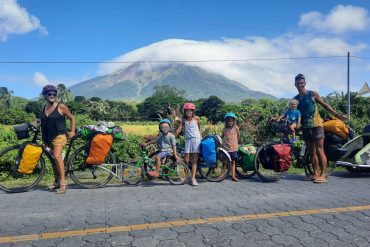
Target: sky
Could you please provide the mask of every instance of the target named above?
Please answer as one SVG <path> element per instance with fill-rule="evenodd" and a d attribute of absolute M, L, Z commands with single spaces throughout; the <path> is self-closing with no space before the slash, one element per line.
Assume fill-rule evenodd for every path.
<path fill-rule="evenodd" d="M 146 0 L 78 0 L 51 1 L 43 0 L 0 0 L 0 85 L 14 91 L 14 95 L 31 99 L 37 97 L 44 85 L 64 83 L 68 86 L 127 67 L 131 62 L 162 61 L 182 61 L 186 64 L 200 67 L 239 82 L 253 90 L 258 90 L 280 97 L 288 98 L 294 96 L 297 92 L 294 86 L 294 76 L 300 72 L 306 76 L 307 88 L 318 91 L 324 96 L 335 91 L 340 92 L 347 90 L 347 53 L 350 52 L 350 73 L 351 91 L 358 91 L 365 82 L 370 82 L 370 0 L 351 1 L 319 0 L 302 1 L 292 0 L 259 0 L 241 1 L 231 0 L 226 1 L 198 0 Z M 119 61 L 123 63 L 106 63 Z"/>

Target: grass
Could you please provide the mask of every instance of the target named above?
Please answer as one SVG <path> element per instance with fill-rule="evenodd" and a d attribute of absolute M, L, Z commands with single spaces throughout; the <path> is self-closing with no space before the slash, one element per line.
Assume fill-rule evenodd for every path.
<path fill-rule="evenodd" d="M 126 125 L 121 126 L 126 134 L 132 134 L 140 136 L 151 135 L 159 134 L 158 133 L 158 126 L 157 124 L 153 125 L 149 125 L 131 124 L 124 124 Z"/>

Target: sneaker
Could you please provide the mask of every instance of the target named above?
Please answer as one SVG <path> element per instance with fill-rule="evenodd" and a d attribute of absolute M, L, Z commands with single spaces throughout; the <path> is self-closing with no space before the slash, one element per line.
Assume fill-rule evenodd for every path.
<path fill-rule="evenodd" d="M 192 185 L 194 186 L 198 186 L 199 185 L 195 179 L 192 180 Z"/>

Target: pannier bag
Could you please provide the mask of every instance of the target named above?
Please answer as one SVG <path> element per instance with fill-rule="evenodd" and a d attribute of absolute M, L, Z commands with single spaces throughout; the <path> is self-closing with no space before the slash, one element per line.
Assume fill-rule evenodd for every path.
<path fill-rule="evenodd" d="M 32 174 L 43 152 L 43 150 L 41 146 L 36 145 L 29 143 L 27 143 L 27 144 L 20 148 L 20 152 L 19 157 L 20 159 L 18 168 L 18 172 L 22 174 Z"/>
<path fill-rule="evenodd" d="M 283 172 L 288 170 L 291 164 L 290 152 L 291 148 L 289 144 L 274 144 L 272 146 L 274 153 L 273 164 L 274 162 L 274 171 L 277 172 Z"/>
<path fill-rule="evenodd" d="M 259 159 L 264 169 L 268 169 L 273 170 L 274 168 L 274 155 L 275 157 L 274 151 L 272 145 L 267 145 L 263 146 L 259 154 L 258 160 Z"/>
<path fill-rule="evenodd" d="M 350 132 L 350 130 L 348 126 L 342 121 L 338 119 L 331 119 L 333 120 L 329 120 L 323 123 L 323 128 L 325 132 L 328 132 L 339 136 L 343 138 L 347 138 Z"/>
<path fill-rule="evenodd" d="M 25 139 L 29 138 L 30 137 L 29 133 L 28 126 L 27 124 L 22 124 L 14 126 L 14 129 L 18 140 Z"/>
<path fill-rule="evenodd" d="M 324 146 L 325 154 L 329 162 L 330 161 L 336 161 L 340 159 L 344 153 L 338 150 L 347 142 L 347 139 L 336 135 L 331 133 L 325 133 Z"/>
<path fill-rule="evenodd" d="M 89 155 L 88 156 L 86 160 L 86 163 L 92 165 L 96 165 L 103 164 L 108 153 L 111 147 L 113 142 L 113 138 L 112 135 L 108 134 L 96 134 L 92 139 L 90 143 Z"/>
<path fill-rule="evenodd" d="M 217 141 L 215 137 L 213 136 L 206 136 L 201 142 L 201 150 L 203 159 L 207 165 L 211 166 L 212 165 L 216 164 L 217 160 Z"/>
<path fill-rule="evenodd" d="M 255 170 L 254 165 L 254 161 L 256 150 L 256 149 L 253 145 L 249 144 L 238 147 L 241 158 L 241 162 L 243 171 L 253 171 Z"/>

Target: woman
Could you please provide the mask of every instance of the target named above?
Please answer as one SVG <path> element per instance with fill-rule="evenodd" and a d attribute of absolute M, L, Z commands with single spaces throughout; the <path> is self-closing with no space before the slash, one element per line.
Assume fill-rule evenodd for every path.
<path fill-rule="evenodd" d="M 335 117 L 344 121 L 348 120 L 346 117 L 339 114 L 329 105 L 323 100 L 317 92 L 308 90 L 305 88 L 306 84 L 305 78 L 303 74 L 298 74 L 295 78 L 295 85 L 299 93 L 294 99 L 299 100 L 298 109 L 301 113 L 301 122 L 303 138 L 306 143 L 314 169 L 314 174 L 311 180 L 316 183 L 326 183 L 326 175 L 327 159 L 323 149 L 324 141 L 324 133 L 322 121 L 318 111 L 317 103 L 321 105 L 321 106 Z M 321 169 L 320 174 L 318 168 L 320 164 Z"/>
<path fill-rule="evenodd" d="M 53 166 L 55 181 L 49 188 L 52 191 L 56 191 L 57 194 L 62 194 L 66 192 L 67 187 L 67 183 L 65 177 L 65 173 L 64 162 L 62 157 L 62 153 L 63 149 L 67 142 L 66 133 L 70 139 L 75 135 L 75 121 L 74 117 L 67 107 L 63 104 L 56 102 L 57 92 L 57 88 L 52 85 L 47 85 L 42 89 L 42 94 L 46 102 L 46 103 L 42 110 L 41 116 L 41 120 L 42 138 L 46 145 L 50 147 L 54 156 L 56 163 L 56 167 Z M 67 133 L 66 125 L 66 121 L 65 116 L 71 121 L 71 131 Z"/>

